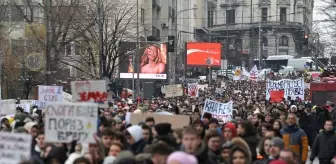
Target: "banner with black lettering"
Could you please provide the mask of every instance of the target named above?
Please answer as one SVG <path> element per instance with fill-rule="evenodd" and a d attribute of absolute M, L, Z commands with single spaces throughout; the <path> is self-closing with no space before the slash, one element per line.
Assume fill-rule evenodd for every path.
<path fill-rule="evenodd" d="M 46 121 L 45 128 L 45 132 L 46 142 L 69 143 L 73 141 L 77 141 L 79 143 L 95 143 L 94 135 L 97 131 L 98 115 L 98 104 L 90 103 L 47 103 L 45 110 L 45 117 Z"/>
<path fill-rule="evenodd" d="M 223 103 L 215 101 L 208 99 L 207 98 L 204 104 L 202 118 L 205 113 L 209 113 L 212 114 L 212 117 L 218 119 L 218 120 L 222 120 L 224 123 L 228 122 L 232 120 L 233 102 L 231 101 L 227 103 Z"/>
<path fill-rule="evenodd" d="M 270 92 L 276 90 L 274 91 L 280 90 L 284 90 L 284 98 L 288 99 L 287 98 L 289 95 L 292 99 L 296 99 L 296 97 L 298 97 L 302 100 L 304 100 L 305 85 L 303 77 L 299 79 L 284 79 L 276 81 L 271 80 L 267 80 L 266 87 L 266 99 L 269 100 L 270 98 Z"/>
<path fill-rule="evenodd" d="M 31 150 L 32 136 L 28 134 L 22 133 L 18 133 L 0 132 L 0 159 L 0 164 L 15 164 L 22 163 L 22 161 L 29 160 L 31 157 Z"/>

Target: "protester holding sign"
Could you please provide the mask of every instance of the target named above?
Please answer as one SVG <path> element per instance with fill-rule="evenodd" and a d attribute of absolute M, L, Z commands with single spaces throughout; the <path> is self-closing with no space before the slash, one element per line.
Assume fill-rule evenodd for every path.
<path fill-rule="evenodd" d="M 325 120 L 332 119 L 335 123 L 335 106 L 332 101 L 324 106 L 315 106 L 308 101 L 303 100 L 311 94 L 305 90 L 302 94 L 302 77 L 297 75 L 280 75 L 276 73 L 266 74 L 267 81 L 253 77 L 257 75 L 256 70 L 252 71 L 252 78 L 245 78 L 247 72 L 242 68 L 239 76 L 244 77 L 237 80 L 225 78 L 219 76 L 209 85 L 206 81 L 198 80 L 187 81 L 183 84 L 166 85 L 161 89 L 165 96 L 148 99 L 143 99 L 140 95 L 136 100 L 129 97 L 119 98 L 117 93 L 111 98 L 107 98 L 106 82 L 100 80 L 72 81 L 72 92 L 66 93 L 60 87 L 52 86 L 45 86 L 40 88 L 39 100 L 43 100 L 43 104 L 27 110 L 20 108 L 15 108 L 2 109 L 8 115 L 1 117 L 1 131 L 8 131 L 0 134 L 3 140 L 0 144 L 0 164 L 19 163 L 27 159 L 34 159 L 40 164 L 54 163 L 91 164 L 151 163 L 156 164 L 174 163 L 211 164 L 250 164 L 254 162 L 264 162 L 273 163 L 280 159 L 285 160 L 287 164 L 301 163 L 304 159 L 297 159 L 289 151 L 284 149 L 285 145 L 294 145 L 297 152 L 301 152 L 300 156 L 306 158 L 307 152 L 295 143 L 287 143 L 286 135 L 279 134 L 282 129 L 294 129 L 288 133 L 295 136 L 296 128 L 302 128 L 313 143 L 317 132 L 323 128 Z M 292 117 L 287 117 L 291 111 L 300 118 L 297 124 L 301 127 L 290 127 L 293 121 Z M 329 123 L 327 129 L 333 129 Z M 262 144 L 261 148 L 257 148 L 258 144 Z M 335 154 L 333 149 L 327 150 Z M 285 100 L 289 95 L 292 99 Z M 183 94 L 182 89 L 188 90 Z M 44 99 L 45 95 L 51 99 Z M 275 138 L 276 135 L 284 138 Z M 294 158 L 288 158 L 291 154 Z"/>

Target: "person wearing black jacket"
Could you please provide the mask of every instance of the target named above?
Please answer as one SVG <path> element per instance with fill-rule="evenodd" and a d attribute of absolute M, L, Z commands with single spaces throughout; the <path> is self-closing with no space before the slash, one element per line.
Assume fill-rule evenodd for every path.
<path fill-rule="evenodd" d="M 254 128 L 252 124 L 250 122 L 243 120 L 238 125 L 237 131 L 239 136 L 249 145 L 252 155 L 252 161 L 256 161 L 257 159 L 257 154 L 256 150 L 259 140 L 256 133 Z"/>
<path fill-rule="evenodd" d="M 316 156 L 317 158 L 318 156 L 319 162 L 321 164 L 331 164 L 331 160 L 336 156 L 336 135 L 334 131 L 333 130 L 333 125 L 331 120 L 326 120 L 324 126 L 324 130 L 319 134 L 317 136 L 313 144 L 312 150 L 310 158 L 312 164 Z"/>

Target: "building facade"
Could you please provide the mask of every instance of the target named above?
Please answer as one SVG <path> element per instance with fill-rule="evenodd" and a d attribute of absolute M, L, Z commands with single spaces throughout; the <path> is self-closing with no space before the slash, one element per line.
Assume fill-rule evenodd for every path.
<path fill-rule="evenodd" d="M 273 55 L 291 55 L 296 57 L 309 56 L 309 51 L 303 41 L 305 35 L 308 36 L 312 33 L 312 16 L 314 3 L 313 0 L 207 0 L 207 21 L 205 29 L 197 28 L 196 30 L 200 36 L 206 36 L 208 37 L 200 37 L 203 41 L 220 42 L 223 44 L 222 59 L 228 59 L 229 63 L 233 65 L 252 66 L 255 59 L 258 60 Z M 209 38 L 207 34 L 211 36 Z"/>

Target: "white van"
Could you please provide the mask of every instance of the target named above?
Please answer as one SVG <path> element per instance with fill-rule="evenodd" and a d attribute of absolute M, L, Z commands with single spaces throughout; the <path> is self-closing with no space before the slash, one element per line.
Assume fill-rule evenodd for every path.
<path fill-rule="evenodd" d="M 288 61 L 287 66 L 292 67 L 297 71 L 305 71 L 305 70 L 310 68 L 309 64 L 308 66 L 307 63 L 311 63 L 314 67 L 314 63 L 312 59 L 306 58 L 299 58 L 297 59 L 288 59 Z"/>

